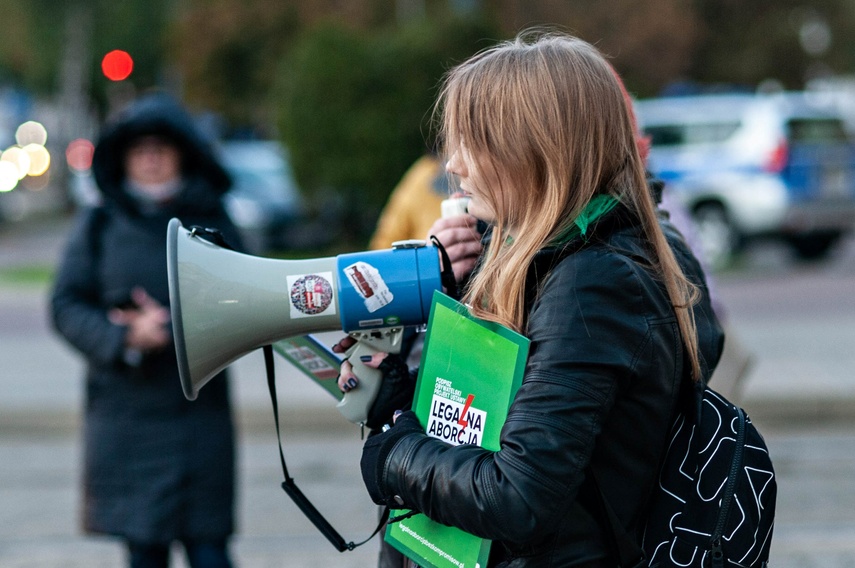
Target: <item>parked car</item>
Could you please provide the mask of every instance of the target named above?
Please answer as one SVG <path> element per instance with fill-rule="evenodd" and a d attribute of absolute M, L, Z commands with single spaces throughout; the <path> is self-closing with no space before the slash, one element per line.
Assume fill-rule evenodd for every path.
<path fill-rule="evenodd" d="M 636 101 L 636 111 L 642 128 L 651 138 L 649 168 L 666 182 L 666 187 L 689 211 L 696 222 L 702 253 L 713 268 L 725 266 L 745 244 L 758 237 L 773 237 L 786 241 L 800 258 L 813 259 L 824 257 L 836 242 L 855 225 L 855 144 L 846 130 L 843 118 L 835 109 L 808 93 L 779 93 L 687 96 Z"/>
<path fill-rule="evenodd" d="M 296 235 L 306 216 L 307 209 L 294 179 L 285 150 L 279 142 L 267 140 L 227 141 L 220 145 L 221 159 L 234 180 L 233 188 L 225 195 L 225 207 L 230 217 L 239 229 L 250 252 L 261 254 L 271 250 L 293 248 L 292 236 Z"/>

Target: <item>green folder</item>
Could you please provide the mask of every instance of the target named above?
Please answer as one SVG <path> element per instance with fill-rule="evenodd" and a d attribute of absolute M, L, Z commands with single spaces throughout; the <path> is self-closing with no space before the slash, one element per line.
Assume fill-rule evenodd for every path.
<path fill-rule="evenodd" d="M 443 440 L 452 445 L 475 444 L 493 451 L 499 450 L 500 433 L 513 397 L 521 384 L 529 348 L 529 339 L 503 326 L 472 317 L 464 306 L 439 292 L 434 292 L 414 401 L 414 410 L 429 435 Z M 485 568 L 488 559 L 491 542 L 455 528 L 440 524 L 420 514 L 391 524 L 386 529 L 385 540 L 419 565 L 426 568 Z M 392 516 L 402 514 L 406 511 L 393 511 Z"/>

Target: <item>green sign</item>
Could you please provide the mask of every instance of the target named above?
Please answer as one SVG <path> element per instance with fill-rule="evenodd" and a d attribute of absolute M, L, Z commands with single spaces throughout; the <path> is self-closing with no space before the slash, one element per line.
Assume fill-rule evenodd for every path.
<path fill-rule="evenodd" d="M 438 438 L 452 445 L 474 444 L 496 452 L 499 448 L 500 433 L 513 397 L 521 383 L 529 348 L 529 339 L 498 324 L 474 318 L 464 306 L 441 293 L 435 291 L 430 315 L 414 401 L 414 410 L 430 436 Z M 458 529 L 440 524 L 419 514 L 392 524 L 386 530 L 386 541 L 424 568 L 485 568 L 491 542 Z M 392 516 L 403 513 L 395 510 Z"/>

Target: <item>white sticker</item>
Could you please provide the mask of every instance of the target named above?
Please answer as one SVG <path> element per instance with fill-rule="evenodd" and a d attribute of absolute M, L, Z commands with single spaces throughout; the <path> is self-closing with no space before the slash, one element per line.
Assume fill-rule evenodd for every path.
<path fill-rule="evenodd" d="M 453 445 L 471 444 L 481 446 L 487 417 L 487 413 L 474 407 L 475 396 L 469 393 L 465 398 L 461 391 L 454 389 L 450 381 L 438 377 L 431 403 L 431 409 L 427 427 L 427 434 Z"/>
<path fill-rule="evenodd" d="M 370 314 L 391 303 L 394 297 L 382 278 L 378 270 L 374 267 L 362 261 L 357 262 L 344 268 L 344 272 L 354 288 L 364 300 L 365 307 Z"/>
<path fill-rule="evenodd" d="M 323 272 L 323 273 L 303 275 L 289 275 L 286 280 L 290 293 L 290 318 L 302 318 L 323 315 L 332 315 L 336 313 L 333 288 L 331 284 L 332 278 L 332 272 Z"/>

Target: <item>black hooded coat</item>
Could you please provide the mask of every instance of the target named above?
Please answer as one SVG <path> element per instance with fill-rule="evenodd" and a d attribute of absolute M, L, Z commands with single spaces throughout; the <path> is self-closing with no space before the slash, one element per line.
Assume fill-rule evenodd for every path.
<path fill-rule="evenodd" d="M 212 380 L 192 403 L 184 398 L 180 384 L 174 346 L 144 355 L 140 362 L 127 362 L 124 342 L 127 328 L 107 321 L 110 308 L 128 306 L 133 288 L 140 287 L 164 306 L 169 306 L 166 254 L 167 223 L 174 216 L 186 226 L 218 227 L 232 244 L 239 239 L 219 200 L 231 185 L 230 179 L 190 117 L 173 99 L 161 94 L 141 98 L 105 128 L 94 152 L 92 170 L 103 199 L 102 205 L 80 213 L 61 260 L 52 295 L 52 320 L 58 332 L 86 358 L 84 437 L 85 453 L 83 525 L 87 532 L 114 534 L 138 543 L 166 543 L 174 539 L 208 541 L 225 538 L 233 531 L 234 471 L 234 439 L 227 380 L 222 376 Z M 149 134 L 165 136 L 181 148 L 183 187 L 175 199 L 156 210 L 146 210 L 126 191 L 123 158 L 130 141 Z"/>

